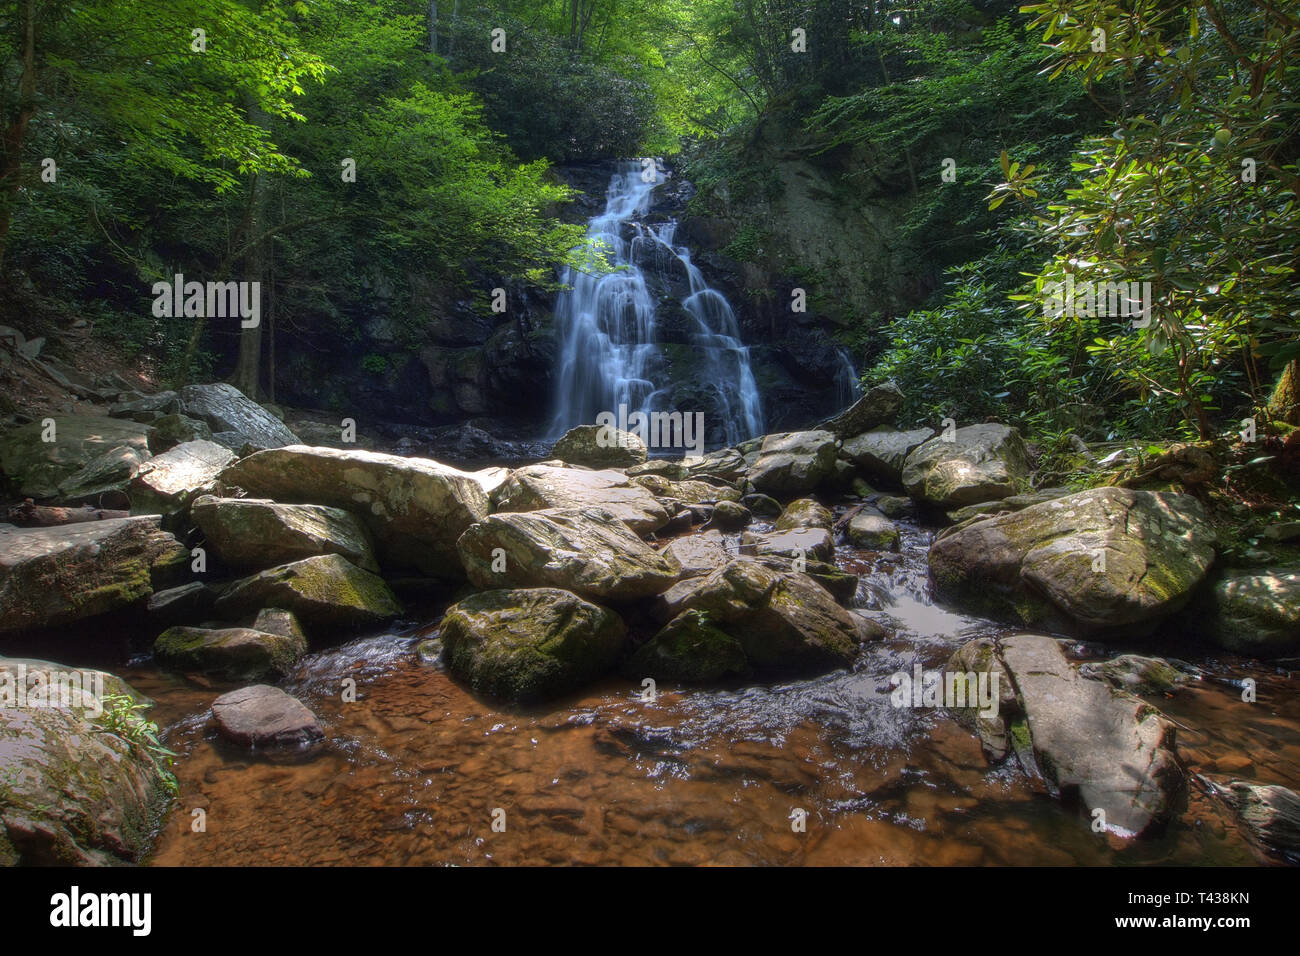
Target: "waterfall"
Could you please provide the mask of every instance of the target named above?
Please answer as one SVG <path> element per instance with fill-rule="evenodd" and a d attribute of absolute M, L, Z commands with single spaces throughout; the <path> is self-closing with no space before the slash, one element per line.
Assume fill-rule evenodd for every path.
<path fill-rule="evenodd" d="M 847 350 L 841 348 L 837 350 L 840 365 L 835 378 L 836 397 L 837 409 L 845 409 L 854 403 L 862 394 L 862 390 L 859 376 L 853 365 Z"/>
<path fill-rule="evenodd" d="M 588 221 L 587 242 L 602 243 L 614 270 L 600 275 L 568 268 L 562 278 L 568 290 L 560 294 L 556 307 L 559 366 L 551 437 L 558 437 L 574 425 L 595 423 L 599 412 L 618 414 L 621 405 L 630 413 L 702 413 L 710 443 L 732 444 L 763 433 L 764 423 L 758 390 L 733 309 L 725 297 L 707 284 L 686 248 L 674 245 L 675 220 L 650 225 L 644 221 L 657 182 L 644 182 L 640 164 L 622 164 L 609 183 L 604 212 Z"/>

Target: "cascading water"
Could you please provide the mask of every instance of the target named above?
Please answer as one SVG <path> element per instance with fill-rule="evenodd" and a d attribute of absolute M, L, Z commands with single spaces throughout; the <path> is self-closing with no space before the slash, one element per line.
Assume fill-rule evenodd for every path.
<path fill-rule="evenodd" d="M 710 441 L 732 444 L 763 433 L 764 423 L 758 390 L 734 312 L 723 294 L 709 287 L 686 248 L 673 245 L 676 221 L 653 225 L 643 222 L 657 181 L 644 182 L 641 165 L 625 164 L 611 178 L 604 213 L 589 220 L 587 240 L 602 243 L 614 270 L 600 275 L 568 268 L 563 280 L 570 289 L 560 295 L 556 309 L 560 361 L 552 438 L 577 425 L 595 423 L 600 412 L 662 412 L 703 413 Z"/>
<path fill-rule="evenodd" d="M 863 394 L 858 374 L 852 363 L 850 356 L 845 349 L 838 349 L 839 366 L 835 378 L 836 400 L 837 408 L 843 409 L 853 404 Z"/>

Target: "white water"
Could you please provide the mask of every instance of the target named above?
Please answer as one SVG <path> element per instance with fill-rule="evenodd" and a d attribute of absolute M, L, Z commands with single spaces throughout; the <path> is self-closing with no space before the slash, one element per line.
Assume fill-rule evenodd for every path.
<path fill-rule="evenodd" d="M 572 290 L 561 294 L 555 308 L 559 341 L 559 366 L 552 438 L 579 424 L 593 424 L 599 412 L 619 413 L 620 404 L 632 412 L 704 412 L 706 431 L 732 444 L 763 433 L 764 423 L 759 395 L 733 309 L 722 294 L 708 286 L 686 248 L 673 245 L 676 221 L 651 226 L 642 221 L 657 182 L 643 182 L 640 165 L 626 164 L 611 178 L 604 213 L 589 220 L 587 240 L 603 243 L 615 271 L 599 275 L 568 269 L 563 280 Z M 669 358 L 661 340 L 655 299 L 646 283 L 652 277 L 656 288 L 683 287 L 690 291 L 677 301 L 690 319 L 688 338 L 696 392 L 695 401 L 671 395 Z"/>

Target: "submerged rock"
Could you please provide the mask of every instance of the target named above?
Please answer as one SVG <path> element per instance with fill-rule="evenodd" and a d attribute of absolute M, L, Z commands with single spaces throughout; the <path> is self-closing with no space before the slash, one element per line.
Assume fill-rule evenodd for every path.
<path fill-rule="evenodd" d="M 758 456 L 748 471 L 748 479 L 757 492 L 781 498 L 805 494 L 812 491 L 833 474 L 836 457 L 837 440 L 830 431 L 808 431 L 764 436 Z"/>
<path fill-rule="evenodd" d="M 202 496 L 192 503 L 191 516 L 215 554 L 226 564 L 238 568 L 264 568 L 322 554 L 340 554 L 359 567 L 372 572 L 379 572 L 367 535 L 357 517 L 342 509 L 319 505 L 294 505 L 277 503 L 268 499 L 239 499 Z"/>
<path fill-rule="evenodd" d="M 276 687 L 260 684 L 233 691 L 218 697 L 212 706 L 214 721 L 220 735 L 244 747 L 305 747 L 324 739 L 324 732 L 316 716 L 301 702 Z"/>
<path fill-rule="evenodd" d="M 154 655 L 160 666 L 168 670 L 196 672 L 215 675 L 230 680 L 255 680 L 284 675 L 307 651 L 307 643 L 299 637 L 270 633 L 242 627 L 218 629 L 178 626 L 164 631 L 154 642 Z"/>
<path fill-rule="evenodd" d="M 647 461 L 648 452 L 644 441 L 636 434 L 596 425 L 581 425 L 569 430 L 555 445 L 551 453 L 552 457 L 568 463 L 595 468 L 622 468 L 641 464 Z"/>
<path fill-rule="evenodd" d="M 309 626 L 328 628 L 356 628 L 379 624 L 402 613 L 403 607 L 383 579 L 352 564 L 340 555 L 332 554 L 305 559 L 261 572 L 233 584 L 216 602 L 216 611 L 227 618 L 238 618 L 271 607 L 289 610 Z"/>
<path fill-rule="evenodd" d="M 680 576 L 680 568 L 669 558 L 649 547 L 613 514 L 597 507 L 494 514 L 468 528 L 457 543 L 470 582 L 484 589 L 547 587 L 564 589 L 595 600 L 625 601 L 654 596 L 671 587 Z"/>
<path fill-rule="evenodd" d="M 942 435 L 926 441 L 907 456 L 902 470 L 901 481 L 908 494 L 914 499 L 939 508 L 948 509 L 1009 497 L 1021 490 L 1029 475 L 1028 453 L 1017 429 L 998 424 L 979 424 L 956 429 L 949 440 Z"/>
<path fill-rule="evenodd" d="M 259 452 L 234 464 L 222 473 L 222 482 L 242 488 L 249 494 L 281 502 L 325 505 L 350 510 L 366 525 L 377 547 L 379 562 L 386 568 L 417 568 L 430 576 L 461 579 L 464 573 L 454 543 L 471 524 L 486 517 L 491 507 L 479 476 L 458 470 L 429 459 L 407 458 L 365 451 L 293 446 Z"/>
<path fill-rule="evenodd" d="M 1145 492 L 1109 487 L 1081 492 L 1009 514 L 981 520 L 939 537 L 928 552 L 936 596 L 983 612 L 1032 624 L 1103 636 L 1115 633 L 1142 634 L 1185 604 L 1214 559 L 1214 534 L 1198 501 L 1187 495 Z"/>
<path fill-rule="evenodd" d="M 138 602 L 169 581 L 189 559 L 189 552 L 170 534 L 161 530 L 158 516 L 140 516 L 41 528 L 0 530 L 0 631 L 53 627 L 109 612 Z"/>
<path fill-rule="evenodd" d="M 617 614 L 558 588 L 492 590 L 477 594 L 449 608 L 440 627 L 447 667 L 480 694 L 523 704 L 554 698 L 579 688 L 614 666 L 626 641 L 626 628 Z"/>
<path fill-rule="evenodd" d="M 541 464 L 516 469 L 494 496 L 498 512 L 524 512 L 548 509 L 601 508 L 611 513 L 642 537 L 664 526 L 670 519 L 669 511 L 648 489 L 627 479 L 625 475 L 613 470 L 592 471 Z"/>

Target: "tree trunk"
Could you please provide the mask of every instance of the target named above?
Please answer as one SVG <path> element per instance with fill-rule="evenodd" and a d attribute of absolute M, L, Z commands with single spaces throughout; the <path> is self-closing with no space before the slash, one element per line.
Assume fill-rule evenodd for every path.
<path fill-rule="evenodd" d="M 1300 425 L 1300 360 L 1292 360 L 1283 370 L 1274 388 L 1268 404 L 1269 417 L 1275 421 L 1291 425 Z"/>
<path fill-rule="evenodd" d="M 428 49 L 430 53 L 437 53 L 438 8 L 437 0 L 430 0 L 429 4 L 428 25 Z"/>
<path fill-rule="evenodd" d="M 2 270 L 12 216 L 12 208 L 20 187 L 21 160 L 29 123 L 36 110 L 35 39 L 35 0 L 26 0 L 24 7 L 23 68 L 19 85 L 19 95 L 16 110 L 4 132 L 0 148 L 0 181 L 3 185 L 3 195 L 0 199 L 0 270 Z"/>

